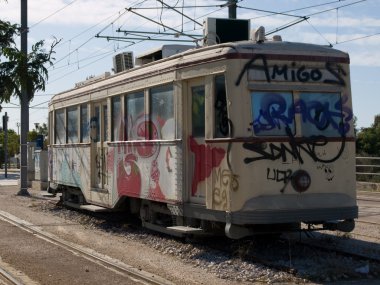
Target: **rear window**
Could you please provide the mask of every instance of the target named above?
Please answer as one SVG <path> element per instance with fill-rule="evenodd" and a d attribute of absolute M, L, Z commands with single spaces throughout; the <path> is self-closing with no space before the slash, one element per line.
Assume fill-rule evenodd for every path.
<path fill-rule="evenodd" d="M 298 105 L 299 111 L 301 115 L 301 127 L 302 135 L 307 137 L 321 135 L 328 137 L 336 137 L 344 134 L 342 115 L 342 105 L 340 93 L 301 93 Z"/>
<path fill-rule="evenodd" d="M 295 128 L 293 106 L 293 94 L 290 92 L 251 92 L 251 98 L 253 121 L 252 123 L 253 127 L 253 133 L 257 136 L 287 136 L 287 127 L 294 134 Z"/>
<path fill-rule="evenodd" d="M 252 130 L 254 136 L 284 136 L 293 135 L 297 132 L 301 132 L 301 135 L 307 137 L 316 136 L 335 137 L 344 135 L 347 131 L 343 122 L 342 101 L 339 93 L 317 92 L 300 92 L 295 93 L 287 91 L 282 92 L 274 91 L 255 91 L 251 92 Z M 296 122 L 299 122 L 300 126 L 296 126 Z M 296 121 L 296 116 L 300 119 Z"/>

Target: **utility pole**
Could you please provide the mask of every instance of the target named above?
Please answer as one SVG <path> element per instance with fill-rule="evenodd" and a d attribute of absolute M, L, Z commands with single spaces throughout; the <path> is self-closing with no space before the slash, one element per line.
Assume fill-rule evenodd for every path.
<path fill-rule="evenodd" d="M 21 131 L 20 144 L 21 154 L 20 185 L 20 189 L 17 195 L 28 196 L 30 195 L 28 191 L 28 181 L 27 174 L 28 176 L 27 153 L 27 135 L 29 127 L 29 105 L 26 84 L 22 84 L 21 89 L 21 96 L 20 100 L 21 110 Z M 21 0 L 21 51 L 27 58 L 27 37 L 28 33 L 27 18 L 27 0 Z M 24 76 L 26 76 L 27 67 L 26 63 L 22 68 L 24 69 Z"/>
<path fill-rule="evenodd" d="M 236 14 L 237 8 L 237 0 L 228 0 L 227 6 L 228 5 L 229 18 L 232 19 L 236 19 L 237 17 L 237 12 Z"/>
<path fill-rule="evenodd" d="M 5 114 L 3 117 L 3 122 L 4 140 L 4 170 L 5 178 L 7 178 L 7 174 L 8 164 L 7 166 L 8 158 L 8 146 L 7 148 L 8 140 L 8 125 L 7 127 L 8 119 L 7 112 L 5 112 Z"/>

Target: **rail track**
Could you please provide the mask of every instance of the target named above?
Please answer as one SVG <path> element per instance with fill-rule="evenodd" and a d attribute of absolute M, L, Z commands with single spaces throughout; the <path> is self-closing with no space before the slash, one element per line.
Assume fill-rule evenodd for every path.
<path fill-rule="evenodd" d="M 376 239 L 375 243 L 378 243 L 379 238 L 357 233 L 353 233 L 353 236 L 336 236 L 323 233 L 324 238 L 320 239 L 315 237 L 308 237 L 302 233 L 302 239 L 300 240 L 298 235 L 293 235 L 294 239 L 286 238 L 278 240 L 285 245 L 279 248 L 283 253 L 287 251 L 287 244 L 295 251 L 304 253 L 305 252 L 320 252 L 324 255 L 328 256 L 330 254 L 338 256 L 338 258 L 350 258 L 364 262 L 376 263 L 380 265 L 380 254 L 377 256 L 371 256 L 364 252 L 359 251 L 355 252 L 340 247 L 340 244 L 348 240 L 355 242 L 355 238 L 368 237 Z M 286 263 L 282 263 L 275 259 L 268 258 L 265 251 L 266 243 L 265 238 L 261 241 L 263 245 L 260 245 L 260 241 L 256 243 L 249 240 L 244 241 L 240 243 L 221 238 L 219 242 L 215 240 L 210 243 L 206 241 L 199 240 L 195 241 L 202 247 L 205 247 L 207 252 L 215 250 L 223 252 L 233 261 L 237 256 L 233 253 L 237 247 L 241 247 L 241 251 L 247 252 L 238 257 L 245 261 L 250 261 L 284 272 L 286 272 L 296 277 L 298 269 L 294 267 L 290 257 L 290 262 Z M 115 216 L 102 213 L 84 213 L 80 211 L 69 209 L 71 211 L 105 221 L 107 223 L 99 223 L 101 229 L 106 224 L 111 223 L 122 224 L 126 220 L 114 220 Z M 43 198 L 43 200 L 48 200 L 48 203 L 56 208 L 57 201 L 52 200 L 48 198 Z M 356 221 L 360 224 L 367 224 L 377 226 L 377 223 L 364 221 Z M 166 284 L 168 283 L 150 282 L 153 280 L 147 280 L 145 284 Z M 37 229 L 34 225 L 27 229 L 31 230 L 35 233 Z M 282 253 L 276 252 L 273 256 L 278 257 Z M 336 239 L 332 243 L 328 243 L 330 238 Z M 249 248 L 250 247 L 255 250 L 247 250 L 243 247 Z M 108 259 L 105 266 L 109 267 Z M 271 247 L 271 243 L 269 242 L 267 248 Z M 117 271 L 120 265 L 116 264 Z M 322 234 L 316 231 L 316 235 Z M 151 235 L 158 235 L 157 232 Z M 125 274 L 130 276 L 129 272 Z M 137 269 L 133 270 L 133 274 Z M 256 251 L 257 247 L 260 250 Z M 0 211 L 0 218 L 2 217 Z M 320 242 L 324 240 L 325 238 L 325 242 Z"/>
<path fill-rule="evenodd" d="M 34 234 L 34 236 L 41 238 L 71 252 L 76 255 L 83 257 L 90 261 L 102 266 L 110 270 L 112 270 L 124 275 L 137 283 L 144 284 L 160 285 L 167 284 L 172 284 L 171 282 L 161 277 L 133 267 L 107 256 L 99 254 L 89 249 L 64 240 L 50 233 L 44 231 L 38 227 L 26 221 L 20 219 L 4 211 L 0 211 L 0 219 L 9 223 L 21 229 Z M 9 282 L 14 282 L 11 280 L 15 280 L 10 274 L 5 271 L 0 270 L 0 274 L 4 276 L 9 276 L 10 278 L 4 278 L 4 280 L 9 280 Z M 6 284 L 23 284 L 21 283 L 3 283 Z"/>
<path fill-rule="evenodd" d="M 302 239 L 294 238 L 290 238 L 280 239 L 285 243 L 292 242 L 295 244 L 302 246 L 310 247 L 327 252 L 334 252 L 338 255 L 346 257 L 351 257 L 357 259 L 380 263 L 380 256 L 371 256 L 346 250 L 343 248 L 331 246 L 326 243 L 322 243 L 317 239 L 313 239 L 313 234 L 311 234 L 311 237 L 306 235 L 302 233 Z M 272 260 L 266 259 L 265 255 L 251 253 L 249 257 L 247 256 L 247 260 L 253 261 L 272 268 L 293 274 L 297 271 L 291 266 L 280 264 Z M 223 252 L 227 254 L 231 254 L 231 249 L 229 249 L 227 245 L 231 247 L 239 247 L 239 242 L 232 241 L 228 239 L 224 239 L 220 243 L 216 242 L 211 243 L 205 242 L 205 245 L 211 249 L 217 250 Z M 353 236 L 369 238 L 380 241 L 380 238 L 376 236 L 372 236 L 359 233 L 352 233 Z M 87 213 L 94 217 L 99 217 L 102 219 L 107 219 L 104 213 Z M 374 226 L 379 225 L 378 223 L 360 220 L 355 221 L 358 223 L 374 225 Z M 50 201 L 48 202 L 55 203 L 54 201 Z M 327 235 L 324 232 L 323 235 Z M 342 239 L 346 239 L 343 236 Z"/>
<path fill-rule="evenodd" d="M 3 268 L 0 267 L 0 285 L 23 285 L 23 283 L 18 280 L 16 276 L 15 276 L 7 270 Z"/>
<path fill-rule="evenodd" d="M 304 240 L 295 241 L 296 243 L 304 246 L 311 247 L 315 248 L 319 250 L 322 250 L 329 253 L 334 252 L 338 255 L 340 255 L 346 257 L 350 257 L 356 259 L 378 263 L 380 264 L 380 256 L 378 255 L 369 255 L 367 252 L 366 254 L 358 251 L 358 249 L 357 248 L 355 253 L 350 249 L 349 248 L 345 248 L 336 243 L 332 245 L 324 242 L 322 242 L 318 239 L 319 240 L 307 239 L 302 239 Z"/>

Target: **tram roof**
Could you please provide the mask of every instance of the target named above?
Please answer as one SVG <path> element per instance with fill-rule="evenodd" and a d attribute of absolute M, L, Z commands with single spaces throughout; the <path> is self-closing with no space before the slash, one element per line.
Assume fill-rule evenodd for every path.
<path fill-rule="evenodd" d="M 110 76 L 98 81 L 79 87 L 70 89 L 57 94 L 53 96 L 52 101 L 58 97 L 62 98 L 89 88 L 94 89 L 98 85 L 103 85 L 103 81 L 115 82 L 134 74 L 143 73 L 146 67 L 152 67 L 157 64 L 158 64 L 175 60 L 170 64 L 176 64 L 176 60 L 189 61 L 200 58 L 205 59 L 215 57 L 215 53 L 217 52 L 219 57 L 224 55 L 239 54 L 254 54 L 256 53 L 268 55 L 296 55 L 306 57 L 319 57 L 340 58 L 345 62 L 349 62 L 349 57 L 347 53 L 328 46 L 323 46 L 314 44 L 282 41 L 266 41 L 262 43 L 258 43 L 253 41 L 241 41 L 239 42 L 226 43 L 201 47 L 190 49 L 188 45 L 183 51 L 159 60 L 147 63 L 119 73 Z M 146 52 L 142 55 L 145 56 Z"/>

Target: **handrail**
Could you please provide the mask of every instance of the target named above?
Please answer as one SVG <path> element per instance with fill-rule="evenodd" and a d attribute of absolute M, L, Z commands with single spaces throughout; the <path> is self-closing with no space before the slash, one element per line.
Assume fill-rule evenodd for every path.
<path fill-rule="evenodd" d="M 380 157 L 356 157 L 356 177 L 357 181 L 364 182 L 375 182 L 380 183 Z"/>

